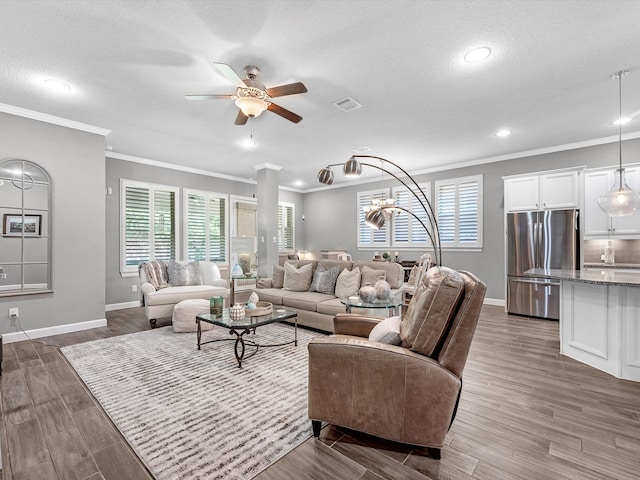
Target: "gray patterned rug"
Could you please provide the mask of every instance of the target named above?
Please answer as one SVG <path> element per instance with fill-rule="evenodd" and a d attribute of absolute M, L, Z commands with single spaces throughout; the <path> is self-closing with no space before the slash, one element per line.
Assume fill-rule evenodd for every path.
<path fill-rule="evenodd" d="M 310 422 L 307 415 L 307 343 L 319 333 L 298 329 L 298 345 L 262 349 L 254 356 L 244 360 L 242 369 L 238 368 L 233 352 L 233 341 L 218 342 L 202 346 L 202 351 L 197 351 L 195 333 L 173 333 L 171 326 L 149 331 L 110 338 L 62 348 L 63 353 L 138 455 L 158 480 L 197 479 L 247 480 L 254 476 L 312 435 Z M 256 330 L 255 340 L 262 343 L 279 343 L 293 337 L 293 327 L 280 324 L 270 324 Z M 226 329 L 216 328 L 203 334 L 206 338 L 231 338 Z"/>

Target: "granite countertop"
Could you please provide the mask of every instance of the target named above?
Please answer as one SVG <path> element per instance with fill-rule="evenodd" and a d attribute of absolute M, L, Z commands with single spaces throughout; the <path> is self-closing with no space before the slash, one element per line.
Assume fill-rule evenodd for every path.
<path fill-rule="evenodd" d="M 599 263 L 589 263 L 585 262 L 584 267 L 589 269 L 593 268 L 610 269 L 637 269 L 640 273 L 640 264 L 632 264 L 622 263 L 606 264 L 601 262 Z"/>
<path fill-rule="evenodd" d="M 547 278 L 605 285 L 640 287 L 640 269 L 638 272 L 626 270 L 624 271 L 608 268 L 604 269 L 600 268 L 585 268 L 581 270 L 543 269 L 536 268 L 525 272 L 526 276 L 541 278 L 539 277 Z"/>

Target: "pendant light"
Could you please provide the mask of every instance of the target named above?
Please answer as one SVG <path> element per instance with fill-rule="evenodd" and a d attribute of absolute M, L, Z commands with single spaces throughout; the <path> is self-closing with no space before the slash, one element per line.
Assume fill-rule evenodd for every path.
<path fill-rule="evenodd" d="M 640 210 L 640 192 L 634 191 L 626 184 L 625 175 L 625 170 L 622 166 L 622 101 L 621 84 L 622 77 L 628 74 L 628 70 L 623 70 L 614 74 L 612 78 L 617 79 L 619 83 L 619 115 L 618 119 L 619 135 L 619 168 L 615 170 L 614 184 L 611 190 L 598 198 L 598 205 L 607 215 L 616 217 L 633 215 L 636 211 Z"/>

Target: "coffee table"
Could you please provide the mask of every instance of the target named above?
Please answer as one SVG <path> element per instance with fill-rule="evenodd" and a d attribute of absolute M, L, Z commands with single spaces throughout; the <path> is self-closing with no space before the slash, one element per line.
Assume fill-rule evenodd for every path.
<path fill-rule="evenodd" d="M 242 319 L 238 320 L 232 320 L 229 315 L 229 308 L 224 308 L 221 317 L 217 318 L 213 315 L 209 313 L 201 313 L 196 316 L 197 330 L 197 347 L 199 351 L 202 345 L 214 342 L 234 339 L 217 339 L 201 342 L 202 335 L 201 322 L 205 322 L 228 329 L 230 335 L 236 335 L 234 351 L 239 368 L 241 368 L 243 359 L 255 355 L 260 348 L 284 346 L 292 343 L 297 347 L 297 312 L 292 310 L 284 309 L 274 309 L 270 314 L 258 316 L 246 316 Z M 289 341 L 275 344 L 259 344 L 251 340 L 245 340 L 244 336 L 264 325 L 272 323 L 285 321 L 286 320 L 293 320 L 294 324 L 294 339 Z M 256 350 L 245 356 L 245 345 L 254 346 Z"/>
<path fill-rule="evenodd" d="M 365 302 L 358 298 L 357 300 L 354 298 L 348 297 L 346 298 L 340 298 L 340 302 L 345 305 L 346 313 L 351 313 L 353 308 L 387 309 L 392 311 L 395 316 L 400 314 L 399 308 L 402 304 L 402 300 L 396 296 L 386 300 L 377 300 L 373 302 Z"/>

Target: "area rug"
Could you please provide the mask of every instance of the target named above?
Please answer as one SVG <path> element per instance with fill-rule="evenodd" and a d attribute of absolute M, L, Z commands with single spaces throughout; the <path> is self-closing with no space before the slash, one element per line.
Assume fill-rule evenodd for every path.
<path fill-rule="evenodd" d="M 146 466 L 158 480 L 195 479 L 248 480 L 313 435 L 307 413 L 308 342 L 319 333 L 298 329 L 298 346 L 291 345 L 261 349 L 255 356 L 245 359 L 240 370 L 233 354 L 233 341 L 221 341 L 202 346 L 202 350 L 197 350 L 195 333 L 173 333 L 171 326 L 148 331 L 105 339 L 62 348 L 63 353 Z M 257 329 L 250 339 L 260 343 L 279 343 L 293 338 L 293 327 L 281 324 L 270 324 Z M 215 338 L 231 338 L 227 329 L 215 328 L 203 334 L 203 341 Z"/>

